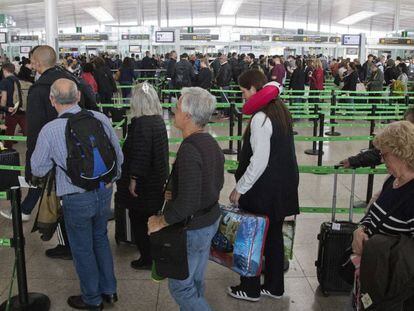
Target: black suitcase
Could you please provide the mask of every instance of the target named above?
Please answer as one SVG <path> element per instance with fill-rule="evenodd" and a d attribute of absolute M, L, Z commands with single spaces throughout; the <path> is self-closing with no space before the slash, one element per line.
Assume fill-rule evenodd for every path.
<path fill-rule="evenodd" d="M 135 240 L 134 236 L 132 232 L 131 224 L 129 216 L 129 210 L 120 204 L 115 203 L 115 240 L 118 245 L 122 242 L 126 243 L 135 244 Z"/>
<path fill-rule="evenodd" d="M 322 223 L 320 231 L 317 237 L 319 241 L 318 258 L 315 264 L 317 268 L 317 277 L 320 285 L 320 289 L 324 295 L 327 295 L 333 293 L 347 292 L 348 293 L 352 290 L 352 286 L 345 282 L 339 275 L 339 268 L 342 262 L 345 251 L 350 245 L 352 239 L 352 235 L 358 224 L 352 223 L 353 213 L 355 178 L 355 170 L 352 175 L 351 196 L 349 210 L 349 221 L 336 221 L 336 212 L 337 190 L 338 174 L 334 173 L 334 188 L 333 193 L 332 216 L 331 222 L 326 222 Z"/>
<path fill-rule="evenodd" d="M 20 175 L 20 171 L 16 170 L 6 170 L 0 169 L 0 191 L 7 191 L 10 187 L 19 185 L 18 176 Z M 13 149 L 5 149 L 0 151 L 0 165 L 5 166 L 19 166 L 20 164 L 19 153 Z"/>

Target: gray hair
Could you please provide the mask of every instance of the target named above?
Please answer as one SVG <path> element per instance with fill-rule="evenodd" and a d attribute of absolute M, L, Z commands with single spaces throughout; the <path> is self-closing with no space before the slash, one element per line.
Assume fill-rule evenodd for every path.
<path fill-rule="evenodd" d="M 54 98 L 59 104 L 64 105 L 74 104 L 78 102 L 78 96 L 79 92 L 77 86 L 75 82 L 71 80 L 62 78 L 57 80 L 51 85 L 50 92 L 50 96 Z"/>
<path fill-rule="evenodd" d="M 183 88 L 181 92 L 182 98 L 181 110 L 190 114 L 193 122 L 200 127 L 204 127 L 209 121 L 215 109 L 216 105 L 216 98 L 207 91 L 199 87 L 190 87 L 188 88 Z"/>
<path fill-rule="evenodd" d="M 162 109 L 158 95 L 153 86 L 151 86 L 148 82 L 144 82 L 136 85 L 132 90 L 132 94 L 130 104 L 131 102 L 131 112 L 130 116 L 133 117 L 149 116 L 156 115 L 162 115 Z"/>

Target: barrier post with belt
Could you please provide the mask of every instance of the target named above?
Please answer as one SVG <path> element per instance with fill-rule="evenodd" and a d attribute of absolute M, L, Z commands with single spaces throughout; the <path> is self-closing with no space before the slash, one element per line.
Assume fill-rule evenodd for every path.
<path fill-rule="evenodd" d="M 336 112 L 336 108 L 337 98 L 335 91 L 336 90 L 332 90 L 331 93 L 331 116 L 335 116 Z M 339 136 L 342 134 L 340 133 L 335 131 L 335 126 L 332 126 L 330 131 L 326 132 L 325 134 L 328 136 Z M 334 124 L 338 123 L 334 120 L 336 119 L 331 119 L 329 123 Z M 323 123 L 322 126 L 323 128 Z"/>
<path fill-rule="evenodd" d="M 10 190 L 10 197 L 12 208 L 13 237 L 11 245 L 15 250 L 17 276 L 18 290 L 18 295 L 10 298 L 1 305 L 0 306 L 0 311 L 48 311 L 50 308 L 50 300 L 46 295 L 38 293 L 28 293 L 26 268 L 25 255 L 25 243 L 23 231 L 20 202 L 21 198 L 21 194 L 20 187 L 12 187 Z"/>

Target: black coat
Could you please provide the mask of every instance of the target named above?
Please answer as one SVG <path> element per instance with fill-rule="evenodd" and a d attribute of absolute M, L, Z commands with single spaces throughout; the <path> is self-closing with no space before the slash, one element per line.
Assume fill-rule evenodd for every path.
<path fill-rule="evenodd" d="M 180 61 L 176 63 L 175 67 L 173 83 L 174 83 L 174 87 L 178 88 L 187 87 L 191 87 L 193 82 L 195 79 L 195 74 L 194 69 L 190 62 L 189 61 L 185 59 L 181 59 Z"/>
<path fill-rule="evenodd" d="M 117 181 L 117 191 L 115 195 L 115 202 L 127 208 L 132 208 L 141 210 L 147 214 L 156 213 L 162 206 L 164 185 L 168 177 L 169 167 L 168 139 L 165 124 L 161 116 L 157 115 L 153 116 L 144 116 L 132 119 L 131 123 L 128 128 L 128 134 L 125 142 L 123 146 L 124 160 L 122 167 L 122 172 L 121 179 Z M 136 177 L 137 181 L 136 193 L 139 194 L 137 198 L 133 197 L 129 191 L 130 176 Z"/>
<path fill-rule="evenodd" d="M 217 76 L 216 79 L 217 86 L 221 87 L 228 86 L 230 85 L 232 78 L 232 71 L 230 66 L 228 62 L 227 62 L 223 64 L 222 64 L 219 71 Z"/>
<path fill-rule="evenodd" d="M 351 167 L 356 168 L 363 167 L 376 166 L 381 164 L 381 155 L 379 150 L 374 148 L 375 149 L 370 149 L 360 153 L 358 155 L 354 156 L 348 158 L 349 164 L 350 162 Z"/>
<path fill-rule="evenodd" d="M 197 76 L 196 82 L 196 86 L 200 87 L 204 89 L 209 89 L 211 88 L 212 80 L 212 71 L 208 68 L 202 68 Z"/>
<path fill-rule="evenodd" d="M 40 77 L 30 88 L 28 92 L 26 113 L 27 131 L 27 142 L 26 163 L 25 172 L 27 181 L 31 179 L 31 167 L 30 162 L 31 156 L 35 149 L 38 136 L 43 126 L 57 117 L 57 113 L 54 107 L 52 107 L 49 98 L 51 85 L 57 80 L 61 78 L 69 79 L 75 82 L 81 92 L 81 101 L 80 105 L 84 106 L 85 102 L 89 105 L 90 102 L 88 98 L 89 96 L 87 91 L 84 87 L 83 82 L 79 80 L 72 74 L 66 70 L 59 67 L 52 67 L 44 72 Z M 94 106 L 92 105 L 85 108 L 96 110 L 92 107 L 96 107 L 96 101 Z"/>
<path fill-rule="evenodd" d="M 356 86 L 359 80 L 359 76 L 357 71 L 354 71 L 350 74 L 345 76 L 343 82 L 344 80 L 344 85 L 342 89 L 342 90 L 351 91 L 356 91 Z"/>
<path fill-rule="evenodd" d="M 174 79 L 175 69 L 175 68 L 177 61 L 174 59 L 170 59 L 168 62 L 166 76 L 167 74 L 167 78 Z"/>
<path fill-rule="evenodd" d="M 385 70 L 384 75 L 385 85 L 389 85 L 392 83 L 391 80 L 397 80 L 400 74 L 399 70 L 394 66 L 390 67 L 387 67 Z"/>
<path fill-rule="evenodd" d="M 293 72 L 291 76 L 289 87 L 289 89 L 296 90 L 304 90 L 305 88 L 305 82 L 306 78 L 304 69 L 298 68 L 296 68 Z M 298 95 L 300 94 L 296 93 L 294 94 Z"/>
<path fill-rule="evenodd" d="M 110 96 L 117 91 L 117 89 L 116 84 L 111 71 L 108 67 L 104 66 L 105 67 L 100 67 L 95 69 L 93 74 L 98 86 L 98 92 L 101 97 L 105 97 Z"/>

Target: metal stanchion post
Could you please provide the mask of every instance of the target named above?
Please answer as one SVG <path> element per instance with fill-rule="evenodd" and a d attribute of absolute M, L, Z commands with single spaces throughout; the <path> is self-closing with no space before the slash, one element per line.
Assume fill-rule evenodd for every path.
<path fill-rule="evenodd" d="M 323 141 L 321 140 L 318 143 L 318 166 L 322 166 L 323 150 Z M 322 113 L 319 114 L 320 125 L 319 134 L 319 138 L 322 139 L 324 136 L 324 125 L 323 127 L 324 121 L 324 114 Z"/>
<path fill-rule="evenodd" d="M 332 90 L 331 95 L 331 116 L 335 116 L 336 114 L 336 109 L 337 97 L 335 91 L 336 90 Z M 342 134 L 340 133 L 335 131 L 335 128 L 336 127 L 332 126 L 330 131 L 325 133 L 328 136 L 339 136 Z M 337 124 L 336 123 L 335 119 L 331 119 L 330 122 L 330 123 L 335 124 Z"/>
<path fill-rule="evenodd" d="M 25 256 L 24 248 L 25 244 L 23 230 L 21 214 L 21 208 L 20 204 L 21 196 L 20 187 L 12 187 L 10 191 L 10 196 L 12 207 L 13 237 L 13 242 L 15 250 L 17 274 L 18 290 L 18 295 L 11 298 L 9 304 L 9 311 L 47 311 L 50 307 L 50 300 L 46 295 L 37 293 L 28 293 Z M 0 311 L 6 311 L 8 302 L 6 300 L 0 307 Z"/>
<path fill-rule="evenodd" d="M 312 145 L 312 149 L 305 150 L 304 154 L 318 156 L 319 153 L 317 149 L 317 145 L 316 141 L 313 141 Z M 318 135 L 318 117 L 315 117 L 313 123 L 314 121 L 313 132 L 313 137 L 317 137 Z M 320 114 L 319 113 L 319 106 L 315 103 L 313 114 L 316 115 Z M 322 127 L 323 130 L 323 125 L 321 125 Z M 323 155 L 323 152 L 322 153 Z"/>
<path fill-rule="evenodd" d="M 230 107 L 229 124 L 229 136 L 232 138 L 234 134 L 234 121 L 235 105 L 234 103 L 230 103 Z M 236 155 L 237 153 L 238 152 L 233 149 L 233 141 L 231 138 L 229 141 L 229 148 L 227 149 L 223 149 L 223 153 L 229 155 Z"/>
<path fill-rule="evenodd" d="M 122 128 L 123 138 L 126 138 L 127 134 L 128 124 L 128 117 L 126 114 L 124 117 L 124 125 L 123 123 Z"/>

